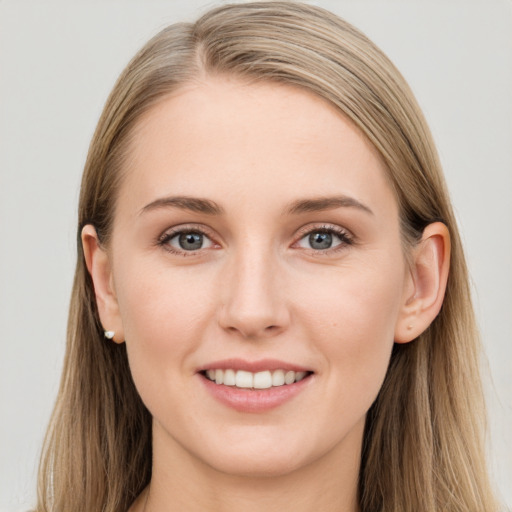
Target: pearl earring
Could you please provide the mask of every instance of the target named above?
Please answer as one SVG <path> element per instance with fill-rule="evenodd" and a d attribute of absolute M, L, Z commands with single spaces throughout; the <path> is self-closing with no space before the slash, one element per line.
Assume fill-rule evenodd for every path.
<path fill-rule="evenodd" d="M 115 334 L 115 332 L 113 331 L 109 331 L 105 330 L 104 333 L 105 338 L 112 340 Z"/>

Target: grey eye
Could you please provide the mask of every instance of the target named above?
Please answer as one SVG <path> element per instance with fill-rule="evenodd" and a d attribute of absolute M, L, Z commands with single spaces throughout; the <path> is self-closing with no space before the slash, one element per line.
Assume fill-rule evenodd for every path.
<path fill-rule="evenodd" d="M 298 245 L 300 248 L 311 249 L 319 251 L 323 251 L 340 246 L 343 244 L 349 244 L 350 242 L 344 234 L 331 230 L 324 229 L 320 230 L 314 230 L 304 236 L 299 240 Z"/>
<path fill-rule="evenodd" d="M 184 233 L 179 233 L 172 237 L 169 241 L 169 245 L 176 249 L 186 251 L 193 251 L 206 248 L 211 246 L 212 242 L 203 234 L 198 232 L 182 232 Z"/>
<path fill-rule="evenodd" d="M 332 247 L 333 237 L 331 233 L 321 232 L 316 232 L 310 234 L 308 238 L 309 244 L 311 248 L 319 250 L 324 250 Z"/>

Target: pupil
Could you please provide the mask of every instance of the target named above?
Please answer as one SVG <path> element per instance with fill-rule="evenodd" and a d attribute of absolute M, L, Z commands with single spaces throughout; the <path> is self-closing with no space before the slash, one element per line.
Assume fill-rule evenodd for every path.
<path fill-rule="evenodd" d="M 332 243 L 332 235 L 329 233 L 324 233 L 318 232 L 310 235 L 309 238 L 310 246 L 315 249 L 327 249 L 331 247 Z"/>
<path fill-rule="evenodd" d="M 203 240 L 203 235 L 196 233 L 186 233 L 179 236 L 179 244 L 182 249 L 187 250 L 196 250 L 201 248 Z"/>

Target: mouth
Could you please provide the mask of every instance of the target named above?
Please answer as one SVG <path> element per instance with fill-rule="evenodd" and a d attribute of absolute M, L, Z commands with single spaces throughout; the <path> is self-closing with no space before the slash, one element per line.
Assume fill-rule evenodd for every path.
<path fill-rule="evenodd" d="M 314 372 L 308 371 L 299 371 L 280 369 L 252 372 L 244 370 L 238 370 L 231 368 L 222 369 L 220 368 L 211 368 L 200 372 L 206 379 L 219 385 L 229 386 L 241 389 L 251 389 L 260 390 L 292 385 L 301 381 L 309 377 Z"/>
<path fill-rule="evenodd" d="M 197 370 L 197 374 L 201 379 L 208 394 L 225 406 L 242 413 L 264 413 L 292 401 L 311 387 L 315 373 L 307 368 L 281 361 L 268 359 L 250 362 L 239 359 L 231 359 L 210 363 Z"/>

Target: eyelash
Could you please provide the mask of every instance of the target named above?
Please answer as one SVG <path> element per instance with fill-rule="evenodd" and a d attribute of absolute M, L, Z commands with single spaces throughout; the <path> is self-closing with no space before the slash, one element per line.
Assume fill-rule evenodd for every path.
<path fill-rule="evenodd" d="M 291 247 L 295 246 L 306 237 L 316 233 L 332 234 L 339 238 L 340 242 L 338 245 L 324 249 L 303 248 L 303 250 L 316 255 L 323 255 L 332 254 L 344 249 L 349 246 L 354 244 L 354 238 L 348 231 L 340 227 L 333 225 L 322 225 L 313 227 L 307 226 L 300 229 L 297 235 L 297 239 Z M 170 253 L 185 257 L 197 255 L 202 249 L 190 251 L 174 249 L 169 243 L 172 239 L 179 235 L 190 234 L 198 234 L 203 236 L 210 240 L 213 245 L 219 245 L 213 241 L 213 237 L 205 230 L 198 226 L 183 226 L 183 227 L 172 229 L 162 234 L 157 241 L 157 245 L 160 246 Z"/>
<path fill-rule="evenodd" d="M 353 235 L 351 234 L 345 229 L 335 225 L 329 225 L 315 226 L 313 227 L 307 226 L 298 231 L 298 240 L 292 245 L 296 245 L 305 238 L 315 233 L 332 234 L 339 238 L 340 242 L 338 245 L 325 249 L 303 248 L 311 254 L 318 255 L 331 255 L 347 248 L 347 246 L 353 245 L 355 241 Z"/>
<path fill-rule="evenodd" d="M 205 230 L 197 226 L 184 226 L 164 232 L 158 239 L 157 244 L 165 250 L 173 254 L 185 257 L 196 255 L 201 249 L 194 251 L 178 250 L 171 246 L 169 243 L 172 239 L 179 235 L 192 234 L 199 234 L 210 240 L 213 245 L 219 245 L 213 242 L 213 237 Z"/>

